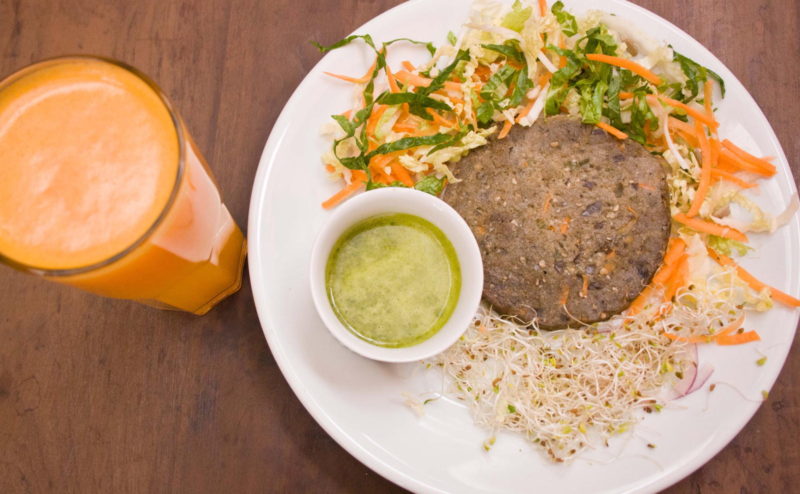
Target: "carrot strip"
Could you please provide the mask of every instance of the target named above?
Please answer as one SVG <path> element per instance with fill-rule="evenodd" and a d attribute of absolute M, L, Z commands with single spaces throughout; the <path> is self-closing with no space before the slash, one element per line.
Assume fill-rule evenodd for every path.
<path fill-rule="evenodd" d="M 547 71 L 539 77 L 538 81 L 538 85 L 542 87 L 543 87 L 549 82 L 552 77 L 552 73 L 551 72 Z"/>
<path fill-rule="evenodd" d="M 722 143 L 722 145 L 729 149 L 733 153 L 745 161 L 774 174 L 776 173 L 776 166 L 763 158 L 759 158 L 745 151 L 734 144 L 730 140 L 726 139 Z"/>
<path fill-rule="evenodd" d="M 723 327 L 719 332 L 715 334 L 715 337 L 723 336 L 731 333 L 741 328 L 745 320 L 745 314 L 742 314 L 737 320 L 727 326 Z"/>
<path fill-rule="evenodd" d="M 601 129 L 614 136 L 621 140 L 627 139 L 628 135 L 620 130 L 606 123 L 601 121 L 594 124 Z"/>
<path fill-rule="evenodd" d="M 701 150 L 701 175 L 694 199 L 690 208 L 686 214 L 690 218 L 697 215 L 711 185 L 711 170 L 712 166 L 711 149 L 702 124 L 697 120 L 695 120 L 695 133 L 699 138 Z"/>
<path fill-rule="evenodd" d="M 661 78 L 646 68 L 631 60 L 618 57 L 601 54 L 587 54 L 586 58 L 590 60 L 605 63 L 627 69 L 642 77 L 657 86 L 661 84 L 662 82 Z"/>
<path fill-rule="evenodd" d="M 501 130 L 498 135 L 498 139 L 502 139 L 506 137 L 510 131 L 513 124 L 512 120 L 506 120 Z"/>
<path fill-rule="evenodd" d="M 628 309 L 628 315 L 632 316 L 637 314 L 641 312 L 645 305 L 647 301 L 651 298 L 653 290 L 652 285 L 647 285 L 642 291 L 639 295 L 631 304 Z"/>
<path fill-rule="evenodd" d="M 355 78 L 343 75 L 328 72 L 324 72 L 326 75 L 349 82 L 360 84 L 367 83 L 370 79 L 375 69 L 377 62 L 377 57 L 376 60 L 365 74 L 360 78 Z"/>
<path fill-rule="evenodd" d="M 672 237 L 669 242 L 661 267 L 653 277 L 652 284 L 657 285 L 663 285 L 671 276 L 677 266 L 676 261 L 680 259 L 684 254 L 686 246 L 685 242 L 680 237 Z"/>
<path fill-rule="evenodd" d="M 452 128 L 457 128 L 458 124 L 455 122 L 450 121 L 442 117 L 434 110 L 430 108 L 426 108 L 426 112 L 432 116 L 434 122 L 441 126 Z"/>
<path fill-rule="evenodd" d="M 412 72 L 417 69 L 415 67 L 410 61 L 406 60 L 401 63 L 404 68 L 409 71 Z"/>
<path fill-rule="evenodd" d="M 579 295 L 582 298 L 586 298 L 588 294 L 588 288 L 589 278 L 586 274 L 582 274 L 582 286 Z"/>
<path fill-rule="evenodd" d="M 391 94 L 392 93 L 397 93 L 401 92 L 396 79 L 390 68 L 387 63 L 385 67 L 385 71 L 387 78 Z"/>
<path fill-rule="evenodd" d="M 646 97 L 650 103 L 654 103 L 659 100 L 668 105 L 682 110 L 697 120 L 699 120 L 710 128 L 716 130 L 719 124 L 714 120 L 709 118 L 705 113 L 676 100 L 660 95 L 656 96 L 651 94 Z"/>
<path fill-rule="evenodd" d="M 761 339 L 756 331 L 750 331 L 742 333 L 732 334 L 720 336 L 715 339 L 716 343 L 720 345 L 737 345 L 757 341 Z"/>
<path fill-rule="evenodd" d="M 631 92 L 621 91 L 619 93 L 619 98 L 620 100 L 631 99 L 634 97 L 634 93 Z"/>
<path fill-rule="evenodd" d="M 758 280 L 754 276 L 737 264 L 730 258 L 711 249 L 708 249 L 709 255 L 717 261 L 720 265 L 728 267 L 734 267 L 737 273 L 738 277 L 746 283 L 755 291 L 760 291 L 766 288 L 769 289 L 772 298 L 786 305 L 793 307 L 800 307 L 800 300 Z"/>
<path fill-rule="evenodd" d="M 363 186 L 365 181 L 362 179 L 354 177 L 350 184 L 347 185 L 321 204 L 324 209 L 330 209 L 336 206 Z"/>
<path fill-rule="evenodd" d="M 741 327 L 745 318 L 744 313 L 742 316 L 732 323 L 721 329 L 718 333 L 714 334 L 703 335 L 683 336 L 672 333 L 666 332 L 662 333 L 668 338 L 674 341 L 683 341 L 691 343 L 710 343 L 720 338 L 725 336 Z"/>
<path fill-rule="evenodd" d="M 743 242 L 748 242 L 747 236 L 743 233 L 731 227 L 720 225 L 716 223 L 696 218 L 690 218 L 684 214 L 680 213 L 673 216 L 674 220 L 689 227 L 699 232 L 708 233 L 722 237 Z"/>
<path fill-rule="evenodd" d="M 540 14 L 541 18 L 545 16 L 547 12 L 547 5 L 546 0 L 539 0 L 538 2 Z"/>
<path fill-rule="evenodd" d="M 394 74 L 395 78 L 406 85 L 412 85 L 418 87 L 427 87 L 431 84 L 432 80 L 428 78 L 403 70 Z M 444 86 L 448 91 L 458 92 L 462 92 L 462 88 L 460 83 L 453 81 L 445 81 Z"/>
<path fill-rule="evenodd" d="M 414 187 L 414 182 L 409 173 L 407 169 L 403 166 L 395 159 L 391 162 L 391 166 L 393 173 L 399 180 L 401 182 L 408 187 Z"/>
<path fill-rule="evenodd" d="M 757 184 L 743 180 L 732 173 L 728 171 L 719 168 L 715 168 L 710 171 L 712 176 L 735 184 L 742 188 L 746 189 L 750 188 L 757 187 Z"/>
<path fill-rule="evenodd" d="M 681 287 L 685 286 L 688 279 L 688 255 L 684 254 L 677 263 L 677 266 L 672 275 L 667 281 L 664 296 L 664 301 L 670 301 Z"/>
<path fill-rule="evenodd" d="M 668 127 L 679 135 L 689 144 L 694 147 L 699 147 L 699 139 L 695 132 L 694 126 L 670 116 L 668 120 Z"/>
<path fill-rule="evenodd" d="M 368 82 L 369 79 L 357 78 L 352 77 L 344 75 L 327 72 L 324 72 L 324 74 L 344 81 L 353 83 L 358 84 L 362 84 Z"/>
<path fill-rule="evenodd" d="M 373 136 L 375 132 L 377 125 L 381 117 L 388 107 L 388 105 L 377 105 L 368 119 L 367 122 L 366 132 L 368 137 Z"/>
<path fill-rule="evenodd" d="M 777 172 L 767 170 L 757 165 L 745 161 L 728 149 L 726 148 L 721 148 L 719 157 L 721 164 L 729 166 L 736 170 L 742 170 L 768 177 L 772 176 Z"/>
<path fill-rule="evenodd" d="M 536 99 L 531 99 L 517 116 L 516 122 L 519 123 L 529 114 L 533 107 L 536 101 Z"/>

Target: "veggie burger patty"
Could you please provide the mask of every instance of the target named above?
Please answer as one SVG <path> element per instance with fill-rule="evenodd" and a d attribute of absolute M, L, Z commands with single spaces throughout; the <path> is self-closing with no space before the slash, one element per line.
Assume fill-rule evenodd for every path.
<path fill-rule="evenodd" d="M 485 273 L 483 297 L 499 313 L 526 321 L 536 321 L 541 328 L 552 329 L 605 320 L 627 308 L 649 282 L 662 261 L 670 231 L 670 220 L 666 174 L 661 158 L 650 155 L 641 144 L 628 140 L 621 141 L 599 129 L 568 116 L 554 116 L 539 120 L 528 128 L 514 127 L 506 138 L 474 151 L 458 163 L 455 174 L 461 181 L 447 186 L 442 197 L 463 216 L 475 234 L 482 253 Z"/>

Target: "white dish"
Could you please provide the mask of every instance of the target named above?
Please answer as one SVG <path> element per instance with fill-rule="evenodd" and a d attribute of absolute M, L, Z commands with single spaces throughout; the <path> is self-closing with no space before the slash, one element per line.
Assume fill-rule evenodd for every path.
<path fill-rule="evenodd" d="M 358 43 L 328 54 L 305 78 L 285 107 L 266 145 L 255 181 L 249 220 L 250 272 L 256 306 L 269 346 L 287 381 L 309 412 L 338 443 L 370 468 L 403 487 L 420 492 L 651 492 L 663 489 L 694 471 L 724 447 L 743 427 L 760 404 L 762 391 L 771 388 L 789 351 L 798 319 L 798 312 L 779 307 L 765 314 L 749 316 L 746 326 L 759 329 L 763 342 L 731 348 L 703 346 L 699 357 L 717 368 L 709 382 L 737 383 L 736 389 L 720 384 L 712 394 L 705 389 L 676 402 L 662 413 L 649 415 L 636 428 L 634 433 L 612 441 L 610 449 L 592 451 L 570 464 L 554 464 L 521 437 L 502 433 L 489 454 L 480 447 L 489 434 L 474 425 L 465 406 L 446 398 L 425 406 L 425 416 L 417 417 L 404 403 L 403 392 L 439 391 L 442 381 L 416 364 L 385 364 L 363 359 L 336 343 L 315 312 L 307 281 L 312 242 L 329 215 L 319 204 L 340 187 L 326 178 L 319 156 L 329 143 L 317 132 L 320 126 L 352 104 L 351 86 L 324 76 L 323 71 L 360 75 L 372 63 L 371 53 Z M 678 51 L 713 69 L 725 79 L 729 93 L 719 106 L 720 133 L 756 154 L 777 156 L 779 175 L 763 185 L 755 199 L 771 212 L 779 212 L 796 190 L 785 156 L 767 120 L 740 82 L 705 48 L 683 31 L 648 11 L 622 0 L 607 0 L 601 8 L 628 20 L 655 38 L 672 44 Z M 405 3 L 373 19 L 355 32 L 371 34 L 379 41 L 402 37 L 443 42 L 449 30 L 457 31 L 467 15 L 469 3 L 463 0 L 418 0 Z M 797 217 L 772 236 L 752 235 L 757 250 L 741 263 L 765 281 L 795 295 L 800 291 L 800 221 Z M 399 46 L 389 53 L 392 66 L 406 58 L 422 62 L 426 52 Z M 593 0 L 567 1 L 567 8 L 577 13 L 598 6 Z M 763 368 L 754 364 L 762 353 L 769 358 Z"/>
<path fill-rule="evenodd" d="M 397 363 L 412 362 L 431 357 L 446 350 L 464 333 L 479 307 L 483 284 L 483 269 L 479 247 L 468 225 L 455 210 L 442 200 L 429 194 L 412 189 L 385 188 L 354 197 L 337 207 L 320 233 L 313 247 L 310 262 L 310 289 L 316 309 L 323 322 L 337 340 L 351 350 L 362 356 L 380 361 Z M 458 258 L 461 274 L 461 285 L 457 305 L 447 322 L 438 332 L 428 339 L 410 347 L 388 348 L 377 346 L 358 337 L 344 326 L 333 311 L 326 292 L 326 264 L 332 248 L 340 236 L 351 226 L 367 218 L 384 213 L 405 213 L 420 217 L 437 226 L 451 242 Z"/>

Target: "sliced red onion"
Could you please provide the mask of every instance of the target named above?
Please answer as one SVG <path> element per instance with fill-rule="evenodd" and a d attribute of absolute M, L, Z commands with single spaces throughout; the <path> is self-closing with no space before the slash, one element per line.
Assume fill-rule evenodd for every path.
<path fill-rule="evenodd" d="M 689 390 L 693 385 L 697 376 L 698 362 L 698 356 L 697 345 L 694 344 L 687 347 L 687 359 L 688 363 L 682 371 L 682 377 L 672 388 L 666 389 L 661 393 L 664 400 L 669 401 L 680 398 L 688 394 Z"/>
<path fill-rule="evenodd" d="M 704 364 L 696 371 L 696 376 L 692 385 L 686 393 L 687 395 L 692 393 L 698 390 L 703 387 L 713 373 L 714 369 L 712 365 L 708 364 Z"/>

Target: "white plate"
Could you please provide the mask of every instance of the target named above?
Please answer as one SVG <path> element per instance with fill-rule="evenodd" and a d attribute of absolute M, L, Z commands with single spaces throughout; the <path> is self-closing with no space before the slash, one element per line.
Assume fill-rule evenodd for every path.
<path fill-rule="evenodd" d="M 438 391 L 440 383 L 416 364 L 382 364 L 362 358 L 340 345 L 326 330 L 314 309 L 307 279 L 312 242 L 329 214 L 319 204 L 340 187 L 326 179 L 319 156 L 329 143 L 318 134 L 321 125 L 353 104 L 351 86 L 324 76 L 323 71 L 361 75 L 372 62 L 371 52 L 358 43 L 326 55 L 300 84 L 276 122 L 261 159 L 254 186 L 249 218 L 250 272 L 256 306 L 269 346 L 287 381 L 309 412 L 340 445 L 373 470 L 407 489 L 424 492 L 513 492 L 528 491 L 571 492 L 649 492 L 667 487 L 703 465 L 735 436 L 759 406 L 762 391 L 771 388 L 789 351 L 799 315 L 780 306 L 766 314 L 748 317 L 747 327 L 759 329 L 763 342 L 731 348 L 703 347 L 700 357 L 717 368 L 710 382 L 736 383 L 736 389 L 720 384 L 712 394 L 705 389 L 679 401 L 660 414 L 648 415 L 632 434 L 613 441 L 610 449 L 591 451 L 571 464 L 553 464 L 536 448 L 513 434 L 501 434 L 489 454 L 480 448 L 489 433 L 474 426 L 466 408 L 448 399 L 428 404 L 421 419 L 403 404 L 402 392 Z M 778 156 L 779 176 L 762 185 L 756 200 L 772 212 L 781 211 L 796 188 L 776 136 L 759 108 L 738 80 L 710 52 L 684 32 L 650 12 L 622 0 L 606 0 L 602 8 L 631 21 L 654 38 L 670 43 L 679 51 L 720 73 L 728 85 L 728 95 L 720 105 L 721 134 L 757 154 Z M 443 42 L 449 30 L 457 31 L 466 17 L 469 3 L 463 0 L 416 0 L 396 7 L 360 27 L 356 33 L 370 33 L 379 41 L 402 37 Z M 741 262 L 760 278 L 795 295 L 799 292 L 800 222 L 796 215 L 791 223 L 772 236 L 752 235 L 757 250 Z M 424 60 L 423 51 L 398 46 L 390 62 L 394 67 L 403 56 Z M 597 4 L 591 0 L 568 1 L 568 8 L 577 13 Z M 766 366 L 755 366 L 760 352 L 768 356 Z"/>

